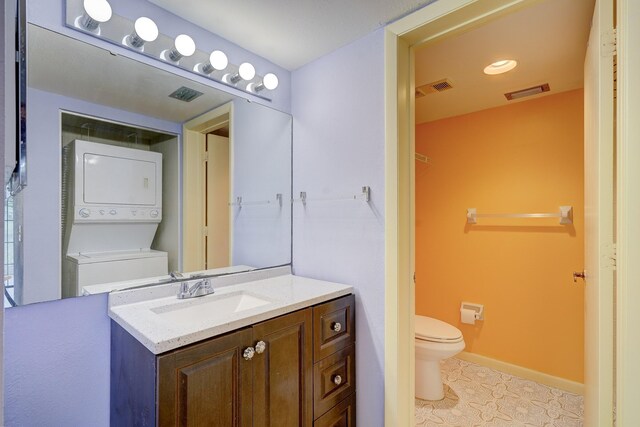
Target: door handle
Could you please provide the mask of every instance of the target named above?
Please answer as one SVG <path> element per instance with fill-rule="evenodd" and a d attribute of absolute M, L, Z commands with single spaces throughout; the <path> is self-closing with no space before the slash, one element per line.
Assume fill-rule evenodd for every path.
<path fill-rule="evenodd" d="M 575 272 L 575 270 L 572 275 L 573 277 L 573 282 L 576 283 L 577 283 L 577 279 L 580 278 L 584 280 L 585 280 L 586 275 L 584 271 L 579 272 Z"/>

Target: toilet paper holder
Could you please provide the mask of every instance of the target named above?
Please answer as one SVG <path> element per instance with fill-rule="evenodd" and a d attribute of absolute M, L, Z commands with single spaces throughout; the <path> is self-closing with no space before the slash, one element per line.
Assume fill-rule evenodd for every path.
<path fill-rule="evenodd" d="M 475 312 L 474 316 L 476 320 L 484 320 L 484 306 L 483 304 L 479 304 L 467 302 L 462 302 L 460 307 L 460 311 L 465 310 L 471 310 L 475 311 Z"/>

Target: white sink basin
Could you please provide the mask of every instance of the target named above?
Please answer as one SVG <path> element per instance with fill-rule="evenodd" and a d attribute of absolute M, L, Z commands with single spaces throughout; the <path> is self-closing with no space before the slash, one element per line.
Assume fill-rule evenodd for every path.
<path fill-rule="evenodd" d="M 218 295 L 215 294 L 196 298 L 185 301 L 178 301 L 165 305 L 152 308 L 151 311 L 158 315 L 163 319 L 172 322 L 189 322 L 213 317 L 216 318 L 227 316 L 273 303 L 274 302 L 255 295 L 246 291 L 237 291 Z"/>

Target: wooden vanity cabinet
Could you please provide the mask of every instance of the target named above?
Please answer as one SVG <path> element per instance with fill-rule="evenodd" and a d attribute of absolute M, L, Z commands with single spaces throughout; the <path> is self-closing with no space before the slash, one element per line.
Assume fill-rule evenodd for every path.
<path fill-rule="evenodd" d="M 321 360 L 314 359 L 314 340 L 317 344 L 321 333 L 314 329 L 315 309 L 330 304 L 334 309 L 336 301 L 349 300 L 353 311 L 353 295 L 274 318 L 254 325 L 159 355 L 154 355 L 116 323 L 112 321 L 111 426 L 155 426 L 310 427 L 324 425 L 343 425 L 341 420 L 355 420 L 355 365 L 353 340 L 332 340 L 340 343 L 336 352 Z M 332 385 L 336 374 L 341 374 L 346 378 L 342 386 Z M 245 359 L 247 348 L 258 349 L 249 360 Z M 314 400 L 314 383 L 324 378 L 323 387 L 316 386 L 316 395 Z M 328 340 L 345 334 L 326 333 Z M 353 318 L 349 322 L 349 331 L 353 334 Z M 350 422 L 344 426 L 356 425 Z"/>

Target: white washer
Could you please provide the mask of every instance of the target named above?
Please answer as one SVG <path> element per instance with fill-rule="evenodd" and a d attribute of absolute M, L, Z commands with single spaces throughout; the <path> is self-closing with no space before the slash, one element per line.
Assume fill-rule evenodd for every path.
<path fill-rule="evenodd" d="M 128 251 L 67 255 L 63 266 L 66 270 L 64 277 L 68 278 L 63 285 L 63 297 L 71 297 L 81 295 L 83 286 L 160 276 L 168 274 L 168 260 L 166 252 L 151 250 Z"/>

